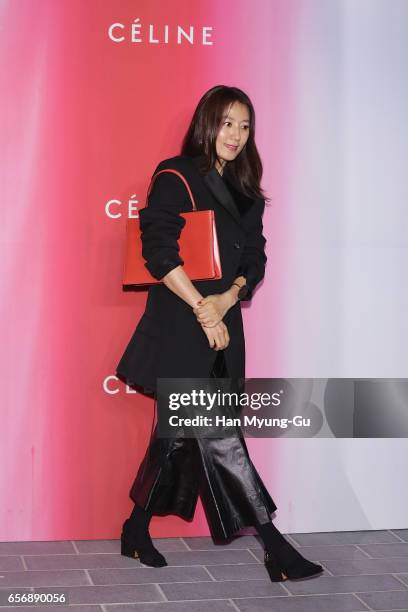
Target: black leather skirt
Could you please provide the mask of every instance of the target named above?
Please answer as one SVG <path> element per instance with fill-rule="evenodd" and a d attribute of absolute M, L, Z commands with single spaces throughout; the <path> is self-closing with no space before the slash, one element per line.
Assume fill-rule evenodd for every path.
<path fill-rule="evenodd" d="M 271 515 L 277 508 L 250 459 L 245 440 L 241 431 L 237 430 L 238 436 L 219 438 L 184 438 L 180 437 L 168 438 L 158 438 L 156 425 L 146 452 L 130 491 L 130 496 L 133 501 L 155 515 L 176 514 L 187 520 L 193 519 L 198 497 L 200 495 L 212 537 L 215 541 L 229 538 L 243 528 L 265 523 L 271 520 Z M 223 351 L 218 351 L 211 375 L 213 377 L 228 378 Z"/>

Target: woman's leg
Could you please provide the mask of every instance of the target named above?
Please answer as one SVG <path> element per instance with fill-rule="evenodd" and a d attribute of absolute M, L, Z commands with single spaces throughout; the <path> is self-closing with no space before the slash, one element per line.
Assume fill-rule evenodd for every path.
<path fill-rule="evenodd" d="M 280 547 L 280 546 L 286 542 L 285 538 L 283 536 L 271 521 L 261 522 L 255 518 L 254 523 L 257 530 L 263 542 L 265 550 L 273 551 Z M 228 371 L 223 351 L 219 351 L 213 368 L 212 376 L 216 378 L 228 378 Z M 245 442 L 243 441 L 248 459 L 249 461 L 249 454 L 247 450 Z"/>
<path fill-rule="evenodd" d="M 286 542 L 286 540 L 280 532 L 275 526 L 272 521 L 261 524 L 257 522 L 255 526 L 263 542 L 264 550 L 272 552 L 277 549 Z"/>
<path fill-rule="evenodd" d="M 148 531 L 150 521 L 152 517 L 152 513 L 146 510 L 137 504 L 135 504 L 131 514 L 128 519 L 131 524 L 135 526 L 139 526 L 144 529 Z"/>
<path fill-rule="evenodd" d="M 137 558 L 144 564 L 153 567 L 161 567 L 167 565 L 166 559 L 154 546 L 149 533 L 149 524 L 152 514 L 136 504 L 135 505 L 130 516 L 123 524 L 121 539 L 121 554 L 128 557 Z"/>
<path fill-rule="evenodd" d="M 276 507 L 250 458 L 241 429 L 227 426 L 222 431 L 211 429 L 208 436 L 204 430 L 196 439 L 199 450 L 203 476 L 200 489 L 200 494 L 213 540 L 226 540 L 245 527 L 267 522 Z M 224 351 L 218 351 L 211 374 L 212 382 L 208 384 L 208 391 L 212 393 L 222 391 L 221 397 L 227 400 L 214 407 L 214 411 L 226 418 L 234 419 L 239 416 L 234 398 L 241 390 L 241 379 L 229 378 Z M 212 413 L 213 423 L 216 417 Z M 233 399 L 230 406 L 229 397 Z"/>
<path fill-rule="evenodd" d="M 135 503 L 132 513 L 124 523 L 122 535 L 122 554 L 132 557 L 139 557 L 144 564 L 156 567 L 166 565 L 165 558 L 154 547 L 149 532 L 149 525 L 152 515 L 161 515 L 176 514 L 187 520 L 192 520 L 198 497 L 200 463 L 195 440 L 178 437 L 165 439 L 158 436 L 158 430 L 157 425 L 151 436 L 149 444 L 134 481 L 130 490 L 130 497 Z"/>
<path fill-rule="evenodd" d="M 204 468 L 208 470 L 210 483 L 206 488 L 206 508 L 212 508 L 209 515 L 213 517 L 218 513 L 222 523 L 223 512 L 218 510 L 224 508 L 224 516 L 235 515 L 236 522 L 244 526 L 252 524 L 257 530 L 265 548 L 265 565 L 272 581 L 280 581 L 290 578 L 308 577 L 322 572 L 322 567 L 303 558 L 283 536 L 270 519 L 270 515 L 276 507 L 251 461 L 245 441 L 243 437 L 209 440 L 201 440 Z M 223 352 L 219 351 L 212 375 L 216 378 L 229 378 Z M 225 520 L 225 531 L 233 529 L 233 523 Z"/>

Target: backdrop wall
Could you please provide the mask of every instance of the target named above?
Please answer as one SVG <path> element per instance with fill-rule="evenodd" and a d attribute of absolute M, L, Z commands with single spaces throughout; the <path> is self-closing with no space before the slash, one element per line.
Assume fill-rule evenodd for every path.
<path fill-rule="evenodd" d="M 408 45 L 403 26 L 408 16 L 407 2 L 378 0 L 280 0 L 171 2 L 139 0 L 103 1 L 3 0 L 1 7 L 2 134 L 0 147 L 3 198 L 0 229 L 1 423 L 0 540 L 31 540 L 115 538 L 132 504 L 127 493 L 149 440 L 153 403 L 128 389 L 113 376 L 115 365 L 144 308 L 145 294 L 125 293 L 120 290 L 128 200 L 143 200 L 151 173 L 159 160 L 176 155 L 195 105 L 206 90 L 219 82 L 246 89 L 257 110 L 257 142 L 264 164 L 264 186 L 272 201 L 264 216 L 268 258 L 267 277 L 245 313 L 248 377 L 406 377 L 407 291 L 405 280 L 407 236 L 405 160 L 408 139 L 405 117 L 407 87 L 403 63 Z M 278 506 L 276 524 L 284 532 L 406 528 L 407 493 L 401 492 L 396 470 L 406 467 L 407 440 L 247 439 L 253 459 Z M 174 517 L 152 519 L 152 536 L 205 535 L 209 533 L 200 502 L 193 524 Z M 178 25 L 194 39 L 177 41 Z"/>

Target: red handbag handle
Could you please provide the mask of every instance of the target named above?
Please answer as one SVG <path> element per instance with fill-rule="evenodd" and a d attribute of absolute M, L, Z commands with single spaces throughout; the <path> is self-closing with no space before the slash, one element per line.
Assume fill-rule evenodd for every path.
<path fill-rule="evenodd" d="M 164 172 L 170 172 L 175 174 L 179 176 L 182 180 L 183 181 L 188 192 L 191 200 L 192 201 L 193 211 L 197 211 L 197 209 L 194 198 L 189 185 L 187 181 L 183 175 L 179 172 L 177 170 L 171 169 L 163 169 L 158 172 L 153 176 L 150 184 L 148 190 L 146 200 L 146 208 L 148 204 L 148 198 L 155 179 L 158 175 Z"/>

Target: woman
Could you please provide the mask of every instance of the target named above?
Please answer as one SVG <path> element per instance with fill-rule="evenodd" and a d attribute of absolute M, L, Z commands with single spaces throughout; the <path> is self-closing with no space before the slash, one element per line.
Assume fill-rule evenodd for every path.
<path fill-rule="evenodd" d="M 186 188 L 178 175 L 163 172 L 154 181 L 147 207 L 140 211 L 140 223 L 145 265 L 151 274 L 163 283 L 150 286 L 145 311 L 117 367 L 117 376 L 129 384 L 142 387 L 144 392 L 156 394 L 156 378 L 200 378 L 223 377 L 236 381 L 245 378 L 245 348 L 240 301 L 251 299 L 253 290 L 264 277 L 266 259 L 262 220 L 266 200 L 260 187 L 262 165 L 255 143 L 255 115 L 252 103 L 243 91 L 235 87 L 215 86 L 203 95 L 195 111 L 179 155 L 161 162 L 155 170 L 176 169 L 187 179 L 199 209 L 214 209 L 223 277 L 218 280 L 191 282 L 183 268 L 184 263 L 179 254 L 178 239 L 185 222 L 179 213 L 193 209 Z M 263 541 L 265 549 L 264 561 L 272 581 L 311 576 L 321 572 L 322 567 L 303 558 L 285 539 L 271 522 L 271 514 L 277 509 L 251 461 L 243 437 L 207 438 L 158 438 L 157 426 L 130 492 L 135 508 L 122 527 L 122 554 L 140 559 L 142 563 L 156 567 L 167 565 L 166 560 L 153 545 L 148 530 L 151 515 L 177 514 L 189 521 L 193 518 L 198 495 L 200 494 L 213 538 L 225 540 L 245 526 L 255 526 Z"/>

